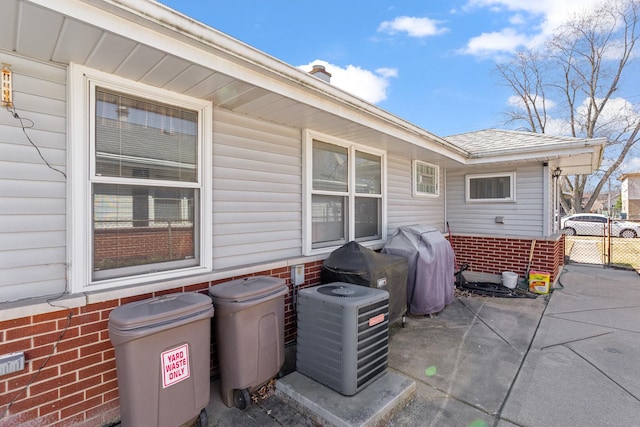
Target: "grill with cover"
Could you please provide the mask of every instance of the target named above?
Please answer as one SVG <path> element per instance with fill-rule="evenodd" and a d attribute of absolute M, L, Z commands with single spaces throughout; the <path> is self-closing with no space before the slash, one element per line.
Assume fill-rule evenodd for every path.
<path fill-rule="evenodd" d="M 441 232 L 432 227 L 413 225 L 399 227 L 394 234 L 390 237 L 382 250 L 382 253 L 401 255 L 407 258 L 408 264 L 407 294 L 409 313 L 417 315 L 426 315 L 440 312 L 444 307 L 452 302 L 454 297 L 454 253 L 449 241 L 445 239 Z"/>
<path fill-rule="evenodd" d="M 379 253 L 365 247 L 354 241 L 352 241 L 333 251 L 323 263 L 321 271 L 321 283 L 343 282 L 366 286 L 384 290 L 389 293 L 389 321 L 392 325 L 401 319 L 404 325 L 404 318 L 407 311 L 407 282 L 408 266 L 407 259 L 403 256 Z"/>

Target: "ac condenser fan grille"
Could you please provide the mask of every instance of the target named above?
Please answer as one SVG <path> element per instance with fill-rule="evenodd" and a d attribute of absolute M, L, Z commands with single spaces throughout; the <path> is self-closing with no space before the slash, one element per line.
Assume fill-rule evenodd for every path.
<path fill-rule="evenodd" d="M 360 297 L 364 296 L 368 294 L 367 287 L 350 287 L 339 285 L 326 285 L 319 288 L 318 292 L 325 295 L 342 298 L 349 298 Z"/>

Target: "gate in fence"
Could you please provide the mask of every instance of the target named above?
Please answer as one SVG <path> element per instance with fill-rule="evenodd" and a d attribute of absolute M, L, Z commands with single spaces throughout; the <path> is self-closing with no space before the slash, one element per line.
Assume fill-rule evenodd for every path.
<path fill-rule="evenodd" d="M 606 266 L 633 269 L 640 272 L 640 224 L 627 221 L 612 220 L 602 215 L 583 214 L 564 219 L 562 223 L 562 230 L 566 236 L 565 243 L 565 260 L 569 262 L 593 264 L 597 264 Z"/>

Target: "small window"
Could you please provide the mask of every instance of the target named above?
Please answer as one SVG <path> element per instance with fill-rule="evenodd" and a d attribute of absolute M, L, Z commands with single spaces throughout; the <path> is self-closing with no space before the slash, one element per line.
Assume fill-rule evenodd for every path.
<path fill-rule="evenodd" d="M 437 196 L 439 193 L 439 167 L 437 166 L 422 162 L 417 160 L 413 162 L 413 196 Z"/>
<path fill-rule="evenodd" d="M 502 202 L 507 201 L 511 202 L 516 200 L 515 195 L 515 172 L 509 173 L 484 174 L 480 175 L 466 175 L 466 202 L 478 202 L 495 201 Z"/>

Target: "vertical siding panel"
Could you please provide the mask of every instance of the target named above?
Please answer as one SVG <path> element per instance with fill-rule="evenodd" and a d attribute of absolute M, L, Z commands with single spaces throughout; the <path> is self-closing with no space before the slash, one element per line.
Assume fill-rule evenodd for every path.
<path fill-rule="evenodd" d="M 302 239 L 302 144 L 301 131 L 254 120 L 215 109 L 214 113 L 213 164 L 213 255 L 214 269 L 221 269 L 272 261 L 301 255 Z"/>
<path fill-rule="evenodd" d="M 66 287 L 66 184 L 63 175 L 46 166 L 21 129 L 20 122 L 9 114 L 0 114 L 0 150 L 3 154 L 0 160 L 0 243 L 0 260 L 21 260 L 21 262 L 0 262 L 0 301 L 11 301 L 25 298 L 62 293 Z M 13 98 L 16 112 L 24 121 L 26 132 L 45 158 L 54 167 L 65 172 L 66 166 L 66 70 L 61 68 L 11 55 L 3 51 L 0 55 L 0 62 L 11 64 L 13 77 Z"/>

